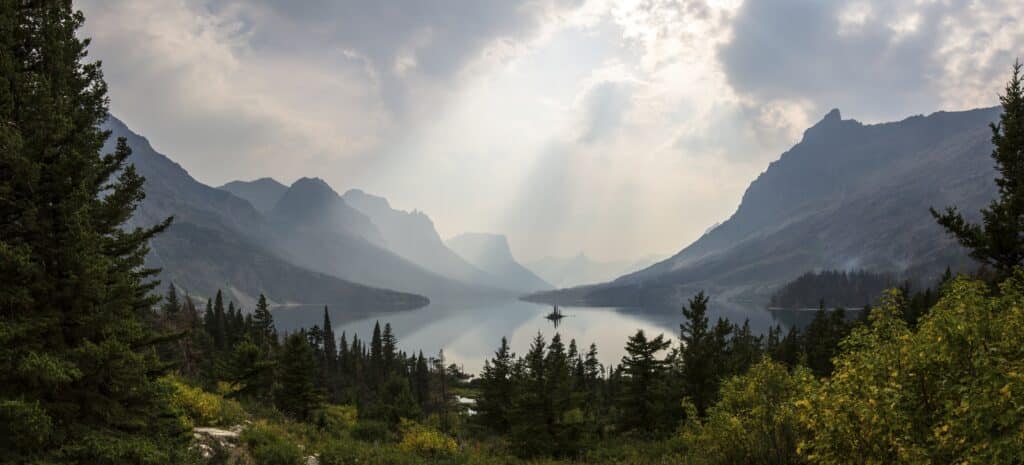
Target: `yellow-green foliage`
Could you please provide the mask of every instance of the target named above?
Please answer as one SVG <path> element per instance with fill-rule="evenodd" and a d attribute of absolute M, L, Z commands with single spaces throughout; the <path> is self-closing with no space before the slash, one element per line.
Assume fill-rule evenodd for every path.
<path fill-rule="evenodd" d="M 782 463 L 802 463 L 796 453 L 796 447 L 801 435 L 801 428 L 795 402 L 810 392 L 816 382 L 809 370 L 800 367 L 790 372 L 786 366 L 765 358 L 744 374 L 730 379 L 723 383 L 720 394 L 720 401 L 711 408 L 702 425 L 696 419 L 696 408 L 688 408 L 690 421 L 683 426 L 682 437 L 687 454 L 687 463 L 712 464 Z"/>
<path fill-rule="evenodd" d="M 455 454 L 458 450 L 458 445 L 454 439 L 435 429 L 429 428 L 407 420 L 402 420 L 401 428 L 402 434 L 402 439 L 399 445 L 402 450 L 412 453 L 424 458 L 429 458 L 449 456 Z"/>
<path fill-rule="evenodd" d="M 191 386 L 176 377 L 170 376 L 161 378 L 161 382 L 171 387 L 172 392 L 171 403 L 176 409 L 184 414 L 193 426 L 229 426 L 237 424 L 246 418 L 246 413 L 243 407 L 237 402 L 205 391 L 200 388 Z"/>
<path fill-rule="evenodd" d="M 985 284 L 960 278 L 951 283 L 939 303 L 920 322 L 917 332 L 910 331 L 899 317 L 901 296 L 894 291 L 886 296 L 883 304 L 871 314 L 870 325 L 854 331 L 845 343 L 844 352 L 836 359 L 836 373 L 801 403 L 803 421 L 810 431 L 799 450 L 813 463 L 825 464 L 1019 464 L 1024 454 L 1024 274 L 1019 273 L 1002 285 L 1000 296 L 992 298 Z"/>
<path fill-rule="evenodd" d="M 317 426 L 324 433 L 332 436 L 351 431 L 355 426 L 358 420 L 358 413 L 356 407 L 347 405 L 327 405 L 314 415 Z"/>

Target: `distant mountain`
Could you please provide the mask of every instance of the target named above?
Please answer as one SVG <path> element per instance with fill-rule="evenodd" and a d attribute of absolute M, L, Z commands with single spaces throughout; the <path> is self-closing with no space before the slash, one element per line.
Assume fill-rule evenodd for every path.
<path fill-rule="evenodd" d="M 151 242 L 146 265 L 163 268 L 159 278 L 166 284 L 172 282 L 195 297 L 209 297 L 221 288 L 234 300 L 249 309 L 259 294 L 264 293 L 273 303 L 328 304 L 344 310 L 353 308 L 383 310 L 407 309 L 425 305 L 428 300 L 420 296 L 364 286 L 299 267 L 278 256 L 265 243 L 273 237 L 272 229 L 257 210 L 246 201 L 224 191 L 207 186 L 195 180 L 179 165 L 154 150 L 147 140 L 132 131 L 122 122 L 111 115 L 104 127 L 113 132 L 104 150 L 112 151 L 116 137 L 125 137 L 133 152 L 130 161 L 146 179 L 146 197 L 130 221 L 129 226 L 148 226 L 169 216 L 175 216 L 174 224 Z"/>
<path fill-rule="evenodd" d="M 417 264 L 389 250 L 385 239 L 380 230 L 368 216 L 351 206 L 324 181 L 317 178 L 302 178 L 293 183 L 283 195 L 268 215 L 268 221 L 277 237 L 274 246 L 281 255 L 304 267 L 348 280 L 373 286 L 412 292 L 436 299 L 454 299 L 475 298 L 492 293 L 491 290 L 449 278 Z"/>
<path fill-rule="evenodd" d="M 219 189 L 227 191 L 238 197 L 246 200 L 261 213 L 265 214 L 269 213 L 288 189 L 288 187 L 271 178 L 261 178 L 251 181 L 233 181 L 219 187 Z"/>
<path fill-rule="evenodd" d="M 500 288 L 501 284 L 497 277 L 488 274 L 468 262 L 447 247 L 437 232 L 431 219 L 424 213 L 417 211 L 408 212 L 392 208 L 386 198 L 369 194 L 361 190 L 355 189 L 346 192 L 342 197 L 347 203 L 370 218 L 380 231 L 386 248 L 406 259 L 424 268 L 449 278 L 467 283 L 490 287 Z"/>
<path fill-rule="evenodd" d="M 384 246 L 384 240 L 379 230 L 369 217 L 352 207 L 325 182 L 319 178 L 301 178 L 293 183 L 281 196 L 267 216 L 272 220 L 314 232 L 340 233 L 363 239 L 377 246 Z"/>
<path fill-rule="evenodd" d="M 593 260 L 581 252 L 573 257 L 548 257 L 524 264 L 525 266 L 547 282 L 559 288 L 575 286 L 592 283 L 606 282 L 624 274 L 639 270 L 648 266 L 656 261 L 652 258 L 629 261 L 618 261 L 602 262 Z"/>
<path fill-rule="evenodd" d="M 853 120 L 844 120 L 836 109 L 805 133 L 802 140 L 777 160 L 749 186 L 736 213 L 671 258 L 608 283 L 536 295 L 530 299 L 608 305 L 674 305 L 701 289 L 739 300 L 765 304 L 773 291 L 807 271 L 829 269 L 845 270 L 862 269 L 922 281 L 936 279 L 948 264 L 955 270 L 976 267 L 961 248 L 932 219 L 927 208 L 955 205 L 976 220 L 978 210 L 995 196 L 989 122 L 998 119 L 999 108 L 960 112 L 942 112 L 891 123 L 866 125 Z"/>
<path fill-rule="evenodd" d="M 449 239 L 446 243 L 448 247 L 468 262 L 491 275 L 501 277 L 505 282 L 505 288 L 526 291 L 550 290 L 553 286 L 542 279 L 516 261 L 512 254 L 506 237 L 502 235 L 479 233 L 466 233 Z"/>

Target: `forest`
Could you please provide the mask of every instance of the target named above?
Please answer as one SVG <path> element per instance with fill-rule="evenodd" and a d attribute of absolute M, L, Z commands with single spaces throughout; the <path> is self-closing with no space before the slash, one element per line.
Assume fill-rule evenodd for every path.
<path fill-rule="evenodd" d="M 991 128 L 1000 197 L 982 212 L 982 224 L 968 223 L 955 207 L 931 211 L 935 218 L 988 272 L 944 276 L 933 290 L 888 289 L 857 318 L 847 318 L 843 310 L 819 308 L 809 327 L 755 334 L 747 323 L 709 319 L 709 296 L 697 293 L 680 309 L 677 342 L 639 331 L 625 342 L 627 356 L 611 367 L 598 362 L 598 347 L 538 335 L 524 354 L 513 354 L 506 340 L 495 341 L 495 352 L 475 378 L 447 362 L 444 355 L 402 352 L 390 324 L 377 324 L 370 337 L 335 333 L 326 308 L 322 325 L 280 335 L 264 295 L 250 312 L 217 295 L 205 302 L 154 281 L 156 270 L 143 266 L 149 240 L 173 224 L 170 217 L 144 229 L 123 227 L 145 195 L 145 181 L 127 161 L 132 150 L 122 138 L 114 153 L 102 154 L 109 103 L 100 63 L 86 61 L 88 42 L 75 35 L 85 18 L 67 2 L 4 2 L 0 10 L 0 311 L 0 464 L 252 464 L 256 465 L 585 463 L 784 464 L 1019 464 L 1024 456 L 1024 191 L 1024 87 L 1018 63 L 1001 95 L 1003 115 Z M 237 433 L 237 443 L 196 440 L 199 429 L 213 427 Z"/>

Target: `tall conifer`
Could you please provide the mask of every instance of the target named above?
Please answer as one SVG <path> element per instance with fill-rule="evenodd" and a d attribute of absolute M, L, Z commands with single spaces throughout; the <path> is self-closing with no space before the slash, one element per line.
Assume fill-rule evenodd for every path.
<path fill-rule="evenodd" d="M 7 1 L 0 6 L 0 311 L 0 463 L 162 464 L 180 462 L 188 437 L 176 415 L 170 412 L 165 391 L 153 378 L 161 372 L 150 342 L 157 339 L 141 318 L 151 316 L 159 298 L 152 294 L 154 271 L 142 267 L 149 240 L 169 225 L 169 219 L 152 227 L 134 228 L 126 225 L 143 196 L 143 179 L 127 161 L 131 152 L 124 139 L 118 140 L 113 154 L 100 154 L 109 135 L 99 127 L 107 117 L 107 90 L 99 63 L 86 61 L 88 41 L 76 35 L 85 18 L 66 1 Z"/>

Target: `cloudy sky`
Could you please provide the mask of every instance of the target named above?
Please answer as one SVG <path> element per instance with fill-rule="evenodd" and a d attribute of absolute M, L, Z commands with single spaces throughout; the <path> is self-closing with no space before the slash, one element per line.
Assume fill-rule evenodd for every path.
<path fill-rule="evenodd" d="M 678 0 L 500 0 L 87 0 L 77 3 L 88 17 L 84 34 L 94 39 L 90 56 L 103 61 L 115 114 L 208 185 L 271 176 L 287 184 L 302 176 L 321 176 L 340 192 L 355 187 L 388 197 L 397 208 L 425 210 L 445 238 L 466 231 L 503 232 L 521 259 L 584 253 L 605 260 L 672 254 L 734 211 L 747 184 L 830 108 L 839 107 L 845 117 L 876 123 L 917 114 L 994 105 L 1013 58 L 1024 55 L 1024 2 L 1017 0 Z"/>

